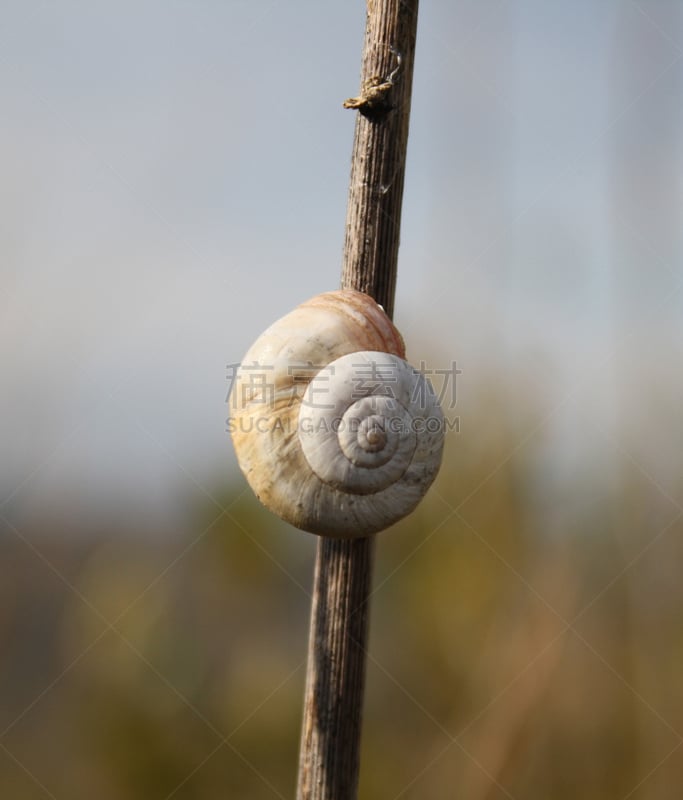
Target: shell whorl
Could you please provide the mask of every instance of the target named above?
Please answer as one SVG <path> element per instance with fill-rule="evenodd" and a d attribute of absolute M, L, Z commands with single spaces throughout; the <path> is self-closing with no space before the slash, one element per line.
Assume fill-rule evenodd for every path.
<path fill-rule="evenodd" d="M 339 537 L 363 536 L 384 529 L 413 510 L 435 477 L 440 464 L 443 442 L 443 417 L 429 380 L 405 362 L 403 339 L 382 309 L 366 294 L 345 290 L 318 295 L 301 305 L 269 327 L 248 351 L 237 374 L 231 397 L 231 432 L 240 466 L 256 495 L 268 508 L 296 527 L 318 534 Z"/>

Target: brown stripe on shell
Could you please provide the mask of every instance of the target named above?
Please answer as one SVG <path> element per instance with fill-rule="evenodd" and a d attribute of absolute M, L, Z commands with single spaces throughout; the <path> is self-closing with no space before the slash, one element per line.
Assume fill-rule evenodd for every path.
<path fill-rule="evenodd" d="M 353 290 L 338 290 L 317 295 L 299 306 L 321 307 L 343 315 L 353 320 L 365 333 L 368 337 L 364 344 L 363 350 L 375 350 L 385 352 L 405 358 L 405 345 L 401 335 L 384 311 L 370 295 Z"/>

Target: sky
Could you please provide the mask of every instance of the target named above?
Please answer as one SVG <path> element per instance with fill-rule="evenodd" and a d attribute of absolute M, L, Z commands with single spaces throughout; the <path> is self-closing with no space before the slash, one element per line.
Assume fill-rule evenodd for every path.
<path fill-rule="evenodd" d="M 240 479 L 225 426 L 226 364 L 238 362 L 260 331 L 309 296 L 338 287 L 354 118 L 341 102 L 357 92 L 365 6 L 364 2 L 72 1 L 5 0 L 0 6 L 0 167 L 3 185 L 0 230 L 0 442 L 0 510 L 18 517 L 140 504 L 151 513 L 172 513 L 184 495 Z M 681 500 L 681 374 L 683 125 L 683 9 L 677 1 L 423 0 L 420 10 L 395 316 L 414 364 L 424 359 L 438 366 L 457 360 L 464 396 L 492 380 L 509 402 L 511 420 L 533 406 L 546 433 L 546 480 L 612 453 L 611 436 Z M 605 438 L 576 426 L 577 412 L 592 415 Z"/>

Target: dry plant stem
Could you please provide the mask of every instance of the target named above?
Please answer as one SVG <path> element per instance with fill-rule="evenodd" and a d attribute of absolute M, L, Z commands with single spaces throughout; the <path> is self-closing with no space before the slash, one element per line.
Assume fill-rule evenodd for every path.
<path fill-rule="evenodd" d="M 317 549 L 297 795 L 298 800 L 352 800 L 357 797 L 360 741 L 369 609 L 367 601 L 371 584 L 375 537 L 343 540 L 319 538 Z M 413 68 L 417 22 L 418 0 L 368 0 L 366 27 L 361 76 L 361 88 L 389 81 L 379 103 L 358 110 L 354 140 L 341 287 L 361 290 L 373 296 L 391 316 L 393 312 Z"/>
<path fill-rule="evenodd" d="M 395 71 L 400 56 L 400 66 L 393 79 L 393 86 L 386 94 L 386 101 L 390 108 L 358 112 L 353 149 L 341 286 L 367 292 L 382 305 L 390 317 L 393 313 L 400 231 L 400 225 L 407 145 L 418 5 L 417 0 L 369 0 L 362 66 L 361 85 L 374 77 L 386 77 Z"/>

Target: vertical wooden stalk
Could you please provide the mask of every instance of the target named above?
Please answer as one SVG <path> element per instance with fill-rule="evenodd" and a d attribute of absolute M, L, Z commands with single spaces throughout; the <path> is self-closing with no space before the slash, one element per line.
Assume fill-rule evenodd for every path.
<path fill-rule="evenodd" d="M 418 0 L 368 0 L 361 74 L 361 94 L 350 107 L 358 108 L 353 150 L 341 286 L 369 293 L 392 315 L 394 299 L 416 33 Z M 337 540 L 320 537 L 317 547 L 297 796 L 298 800 L 352 800 L 357 797 L 360 741 L 369 610 L 367 602 L 372 578 L 374 538 Z"/>

